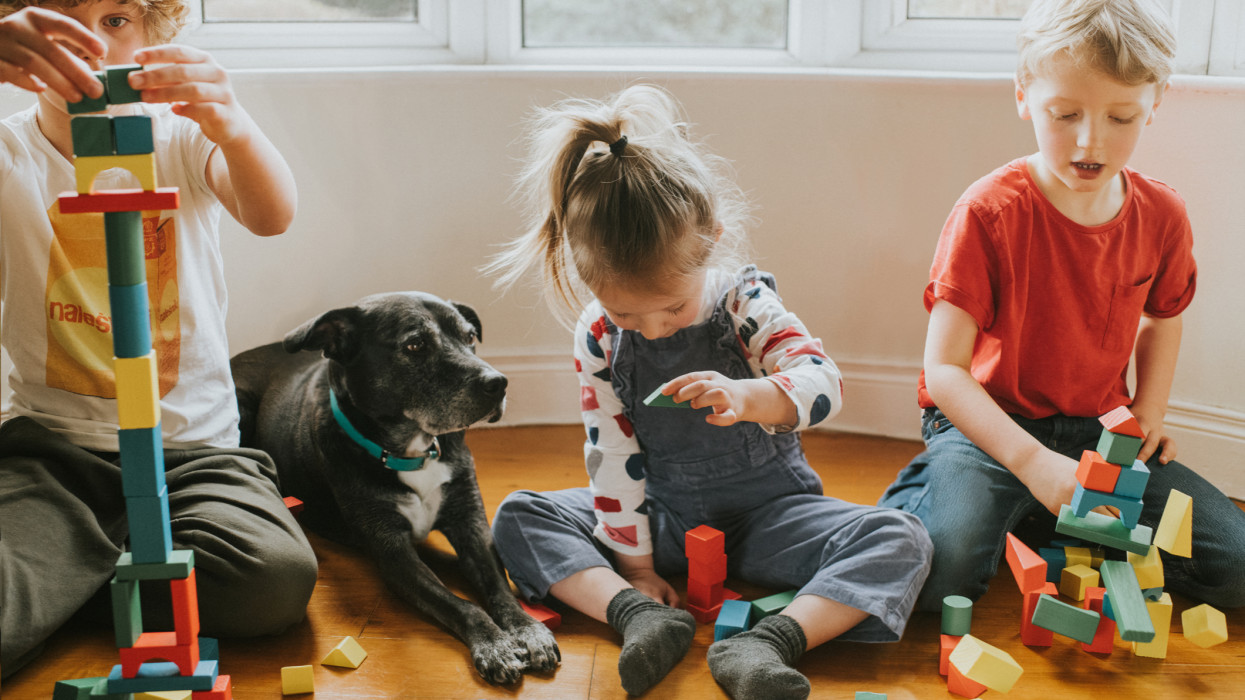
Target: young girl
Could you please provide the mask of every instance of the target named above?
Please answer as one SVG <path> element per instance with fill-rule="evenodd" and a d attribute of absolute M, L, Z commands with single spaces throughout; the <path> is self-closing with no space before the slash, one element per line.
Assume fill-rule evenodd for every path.
<path fill-rule="evenodd" d="M 805 650 L 837 637 L 862 641 L 897 641 L 928 570 L 932 545 L 917 519 L 895 510 L 861 506 L 822 496 L 822 484 L 803 456 L 797 431 L 826 421 L 841 409 L 841 383 L 837 367 L 794 315 L 784 309 L 769 275 L 741 265 L 743 194 L 722 175 L 723 164 L 692 141 L 674 98 L 658 88 L 636 85 L 607 102 L 568 100 L 542 112 L 534 127 L 533 157 L 520 182 L 533 226 L 489 266 L 509 285 L 533 267 L 542 266 L 552 308 L 564 319 L 578 308 L 581 288 L 592 295 L 575 328 L 574 354 L 580 383 L 590 487 L 543 493 L 516 491 L 499 506 L 493 529 L 502 559 L 523 595 L 536 601 L 550 596 L 611 626 L 624 636 L 618 671 L 625 691 L 638 696 L 663 678 L 689 648 L 696 624 L 665 577 L 687 574 L 684 533 L 703 523 L 725 532 L 730 575 L 776 590 L 800 589 L 785 613 L 764 619 L 749 631 L 711 645 L 707 656 L 713 676 L 733 697 L 805 698 L 810 682 L 793 667 Z M 662 392 L 696 410 L 645 406 L 644 398 L 668 381 Z"/>

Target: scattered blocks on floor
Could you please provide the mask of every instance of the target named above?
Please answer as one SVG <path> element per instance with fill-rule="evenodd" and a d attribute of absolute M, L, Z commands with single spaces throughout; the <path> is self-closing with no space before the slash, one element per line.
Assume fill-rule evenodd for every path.
<path fill-rule="evenodd" d="M 282 695 L 310 693 L 314 693 L 314 680 L 313 667 L 309 665 L 284 667 L 281 669 L 282 685 Z"/>
<path fill-rule="evenodd" d="M 1191 497 L 1177 490 L 1171 489 L 1153 541 L 1165 551 L 1180 557 L 1191 557 L 1192 511 Z"/>
<path fill-rule="evenodd" d="M 1108 594 L 1112 617 L 1118 626 L 1120 636 L 1124 641 L 1147 642 L 1154 640 L 1156 631 L 1152 622 L 1134 572 L 1132 566 L 1122 561 L 1105 561 L 1100 568 L 1101 577 Z"/>
<path fill-rule="evenodd" d="M 1032 624 L 1077 640 L 1083 643 L 1092 643 L 1101 617 L 1098 613 L 1069 605 L 1049 595 L 1043 595 L 1038 598 L 1033 614 Z"/>
<path fill-rule="evenodd" d="M 107 679 L 100 677 L 60 680 L 55 683 L 52 700 L 89 700 L 94 689 L 102 684 L 106 685 Z"/>
<path fill-rule="evenodd" d="M 1116 628 L 1115 622 L 1104 613 L 1104 599 L 1106 592 L 1104 588 L 1098 587 L 1092 587 L 1087 590 L 1084 605 L 1085 609 L 1100 613 L 1100 619 L 1092 642 L 1082 644 L 1082 648 L 1085 652 L 1104 654 L 1113 653 Z"/>
<path fill-rule="evenodd" d="M 1136 656 L 1151 658 L 1165 658 L 1167 654 L 1171 619 L 1173 608 L 1169 593 L 1163 593 L 1161 598 L 1156 601 L 1146 601 L 1145 605 L 1155 632 L 1153 639 L 1147 642 L 1134 642 L 1133 651 Z"/>
<path fill-rule="evenodd" d="M 949 659 L 951 654 L 962 637 L 953 635 L 941 634 L 940 639 L 939 670 L 940 675 L 947 676 L 949 672 Z"/>
<path fill-rule="evenodd" d="M 1038 601 L 1044 596 L 1053 596 L 1058 595 L 1058 591 L 1054 583 L 1048 582 L 1042 588 L 1033 590 L 1025 594 L 1024 604 L 1022 612 L 1020 639 L 1024 645 L 1034 647 L 1048 647 L 1053 645 L 1053 632 L 1033 623 L 1033 618 Z"/>
<path fill-rule="evenodd" d="M 531 603 L 519 600 L 520 605 L 528 615 L 532 617 L 552 631 L 559 628 L 562 620 L 560 614 L 548 607 L 537 603 Z M 348 641 L 353 638 L 347 637 Z"/>
<path fill-rule="evenodd" d="M 1032 590 L 1043 587 L 1046 577 L 1048 563 L 1009 531 L 1006 535 L 1006 558 L 1022 595 Z"/>
<path fill-rule="evenodd" d="M 1203 648 L 1208 648 L 1227 641 L 1228 637 L 1227 623 L 1225 614 L 1217 609 L 1207 604 L 1202 604 L 1183 611 L 1181 617 L 1183 636 L 1192 643 Z"/>
<path fill-rule="evenodd" d="M 972 612 L 972 601 L 963 596 L 955 595 L 944 596 L 942 607 L 941 634 L 960 636 L 969 634 L 971 630 Z"/>
<path fill-rule="evenodd" d="M 352 636 L 347 636 L 324 657 L 320 664 L 325 665 L 349 668 L 357 668 L 367 658 L 367 653 Z"/>
<path fill-rule="evenodd" d="M 956 646 L 949 659 L 951 665 L 957 668 L 967 678 L 983 685 L 989 689 L 1005 693 L 1010 691 L 1023 672 L 1022 667 L 1006 652 L 970 635 L 965 635 Z"/>
<path fill-rule="evenodd" d="M 1151 543 L 1152 529 L 1144 525 L 1129 529 L 1117 518 L 1090 511 L 1083 517 L 1078 517 L 1070 506 L 1066 504 L 1061 507 L 1055 530 L 1061 533 L 1080 537 L 1086 540 L 1112 547 L 1142 554 L 1147 552 Z"/>
<path fill-rule="evenodd" d="M 751 603 L 739 600 L 724 600 L 721 605 L 714 627 L 714 641 L 721 641 L 749 629 L 749 625 L 751 610 Z"/>
<path fill-rule="evenodd" d="M 304 509 L 304 502 L 297 498 L 292 496 L 283 497 L 283 502 L 292 515 L 297 516 Z"/>
<path fill-rule="evenodd" d="M 1099 572 L 1082 563 L 1063 568 L 1059 589 L 1061 594 L 1076 601 L 1084 600 L 1087 589 L 1098 585 L 1099 579 Z"/>
<path fill-rule="evenodd" d="M 751 619 L 753 623 L 784 610 L 794 599 L 797 593 L 796 589 L 757 599 L 751 602 Z"/>
<path fill-rule="evenodd" d="M 953 664 L 949 664 L 948 669 L 948 676 L 947 680 L 949 692 L 958 696 L 966 698 L 974 698 L 978 697 L 987 690 L 986 686 L 968 678 Z"/>

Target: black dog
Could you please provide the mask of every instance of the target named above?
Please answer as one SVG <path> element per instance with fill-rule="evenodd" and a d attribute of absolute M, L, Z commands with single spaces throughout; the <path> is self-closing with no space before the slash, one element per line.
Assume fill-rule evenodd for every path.
<path fill-rule="evenodd" d="M 522 611 L 511 591 L 493 546 L 470 454 L 461 432 L 476 421 L 497 421 L 503 412 L 507 379 L 475 355 L 475 342 L 483 336 L 479 318 L 469 306 L 446 302 L 425 293 L 374 294 L 353 306 L 331 310 L 290 332 L 282 342 L 241 353 L 231 361 L 241 418 L 242 445 L 266 450 L 277 463 L 283 493 L 305 501 L 302 522 L 310 529 L 333 540 L 362 547 L 371 554 L 388 586 L 409 604 L 441 624 L 469 646 L 476 670 L 491 683 L 513 683 L 524 670 L 547 671 L 556 667 L 561 655 L 551 632 Z M 482 596 L 488 611 L 451 593 L 419 557 L 415 547 L 434 529 L 441 530 L 454 548 L 469 584 Z"/>

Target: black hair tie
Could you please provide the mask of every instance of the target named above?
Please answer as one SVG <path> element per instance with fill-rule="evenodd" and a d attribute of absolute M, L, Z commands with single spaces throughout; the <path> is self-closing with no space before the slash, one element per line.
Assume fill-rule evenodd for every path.
<path fill-rule="evenodd" d="M 616 156 L 622 156 L 628 142 L 627 136 L 623 135 L 616 141 L 609 145 L 609 149 L 612 154 Z"/>

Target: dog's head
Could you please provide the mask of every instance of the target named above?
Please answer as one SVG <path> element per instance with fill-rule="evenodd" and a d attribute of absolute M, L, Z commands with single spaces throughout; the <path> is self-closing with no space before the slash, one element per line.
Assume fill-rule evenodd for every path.
<path fill-rule="evenodd" d="M 330 378 L 334 391 L 370 419 L 385 435 L 371 438 L 384 445 L 413 445 L 423 437 L 456 432 L 484 419 L 492 423 L 502 416 L 508 379 L 476 355 L 475 342 L 482 339 L 482 325 L 473 308 L 417 291 L 371 295 L 348 307 L 333 309 L 305 323 L 287 335 L 282 343 L 286 351 L 319 350 L 331 361 Z"/>

